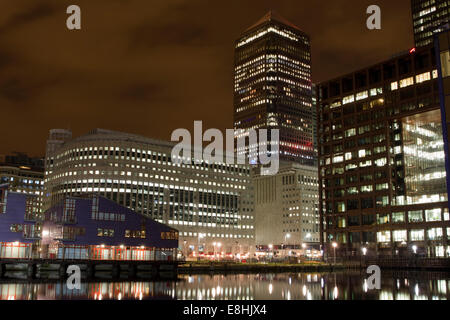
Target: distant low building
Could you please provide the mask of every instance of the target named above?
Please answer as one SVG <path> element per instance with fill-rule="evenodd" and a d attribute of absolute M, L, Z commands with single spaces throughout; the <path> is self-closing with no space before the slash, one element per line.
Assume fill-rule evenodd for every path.
<path fill-rule="evenodd" d="M 43 193 L 44 169 L 44 158 L 36 158 L 30 157 L 23 153 L 16 153 L 12 155 L 0 155 L 0 184 L 7 183 L 9 184 L 9 191 L 33 195 L 36 195 L 37 206 L 40 211 L 41 208 Z"/>

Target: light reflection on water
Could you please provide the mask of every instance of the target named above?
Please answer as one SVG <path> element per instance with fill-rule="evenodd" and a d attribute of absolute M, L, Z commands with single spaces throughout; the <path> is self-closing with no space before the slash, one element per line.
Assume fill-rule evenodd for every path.
<path fill-rule="evenodd" d="M 117 300 L 175 299 L 188 300 L 264 300 L 332 300 L 337 299 L 352 300 L 447 300 L 450 296 L 450 274 L 426 272 L 416 273 L 383 273 L 381 284 L 381 290 L 369 290 L 366 279 L 366 274 L 357 273 L 329 273 L 325 274 L 313 273 L 250 274 L 208 275 L 180 275 L 178 281 L 106 282 L 91 282 L 81 283 L 81 290 L 69 290 L 65 284 L 60 282 L 50 283 L 0 283 L 0 300 L 53 300 L 74 299 L 83 300 L 87 299 L 104 300 L 112 299 Z"/>

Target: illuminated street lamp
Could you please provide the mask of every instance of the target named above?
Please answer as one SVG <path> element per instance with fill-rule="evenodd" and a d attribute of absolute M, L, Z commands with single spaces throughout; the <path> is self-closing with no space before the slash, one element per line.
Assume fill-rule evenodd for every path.
<path fill-rule="evenodd" d="M 214 258 L 216 258 L 216 244 L 219 249 L 220 250 L 220 248 L 222 244 L 219 242 L 213 242 L 214 250 Z M 219 251 L 219 255 L 220 255 L 220 251 Z"/>
<path fill-rule="evenodd" d="M 291 236 L 289 233 L 285 235 L 285 243 L 286 241 L 286 237 L 288 240 Z"/>
<path fill-rule="evenodd" d="M 268 246 L 271 252 L 271 260 L 273 257 L 273 244 L 269 244 Z"/>
<path fill-rule="evenodd" d="M 414 245 L 413 244 L 412 249 L 415 255 L 417 252 L 417 247 L 418 246 Z"/>
<path fill-rule="evenodd" d="M 306 243 L 302 243 L 301 246 L 303 250 L 303 256 L 306 256 L 305 250 L 307 246 Z"/>
<path fill-rule="evenodd" d="M 366 261 L 365 257 L 367 252 L 367 248 L 366 247 L 362 247 L 362 253 L 364 257 L 364 262 Z M 362 258 L 360 255 L 360 266 L 362 263 Z"/>
<path fill-rule="evenodd" d="M 284 239 L 285 241 L 284 240 L 285 244 L 286 242 L 285 249 L 287 245 L 287 240 L 285 239 L 289 239 L 291 236 L 289 233 L 285 235 Z M 290 256 L 290 251 L 289 254 Z"/>
<path fill-rule="evenodd" d="M 200 233 L 198 235 L 198 244 L 197 248 L 198 254 L 198 260 L 200 260 L 200 239 L 204 237 L 204 234 Z"/>
<path fill-rule="evenodd" d="M 367 248 L 365 247 L 363 247 L 362 250 L 363 255 L 365 256 L 367 252 Z"/>
<path fill-rule="evenodd" d="M 334 251 L 334 264 L 336 264 L 336 250 L 337 244 L 338 243 L 334 242 L 332 244 Z"/>

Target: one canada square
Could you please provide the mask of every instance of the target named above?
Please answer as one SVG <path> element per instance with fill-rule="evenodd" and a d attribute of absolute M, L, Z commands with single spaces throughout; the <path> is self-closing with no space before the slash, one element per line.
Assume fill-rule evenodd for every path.
<path fill-rule="evenodd" d="M 255 24 L 246 30 L 235 43 L 234 96 L 234 128 L 236 137 L 248 136 L 248 130 L 268 129 L 270 138 L 270 129 L 279 129 L 279 156 L 280 160 L 294 161 L 301 164 L 310 165 L 316 164 L 313 143 L 312 102 L 310 40 L 308 36 L 297 27 L 276 14 L 269 12 Z M 253 154 L 261 149 L 261 144 L 268 142 L 260 140 L 257 144 L 253 145 L 249 142 L 243 150 L 237 149 L 237 153 Z M 275 150 L 270 145 L 268 150 Z"/>

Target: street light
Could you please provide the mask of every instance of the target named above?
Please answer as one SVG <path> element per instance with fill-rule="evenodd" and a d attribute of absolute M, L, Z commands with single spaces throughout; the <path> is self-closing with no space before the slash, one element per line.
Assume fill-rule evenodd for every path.
<path fill-rule="evenodd" d="M 204 237 L 204 234 L 200 233 L 198 235 L 198 245 L 197 247 L 198 255 L 197 259 L 200 260 L 200 239 Z"/>
<path fill-rule="evenodd" d="M 284 241 L 286 244 L 284 248 L 285 250 L 287 245 L 287 240 L 285 239 L 289 239 L 291 236 L 289 233 L 285 235 L 284 240 L 286 241 Z M 290 257 L 290 253 L 289 251 L 289 255 Z"/>
<path fill-rule="evenodd" d="M 305 250 L 307 246 L 306 243 L 302 243 L 301 245 L 303 252 L 303 256 L 306 256 Z"/>
<path fill-rule="evenodd" d="M 412 249 L 415 255 L 417 252 L 417 247 L 418 246 L 414 245 L 413 244 Z"/>
<path fill-rule="evenodd" d="M 338 243 L 334 242 L 332 244 L 334 251 L 334 264 L 336 264 L 336 250 L 337 244 Z"/>
<path fill-rule="evenodd" d="M 291 236 L 289 233 L 285 235 L 285 243 L 286 241 L 286 237 L 288 240 Z"/>
<path fill-rule="evenodd" d="M 218 243 L 217 243 L 219 250 L 219 254 L 218 261 L 220 256 L 221 258 L 221 253 L 220 248 L 222 244 L 220 242 Z"/>
<path fill-rule="evenodd" d="M 364 264 L 366 261 L 365 257 L 367 252 L 367 248 L 366 247 L 362 247 L 362 253 L 364 257 Z M 360 266 L 362 263 L 362 256 L 360 256 Z"/>
<path fill-rule="evenodd" d="M 272 251 L 271 259 L 272 261 L 273 255 L 273 244 L 269 244 L 268 246 L 270 250 L 271 251 Z"/>

